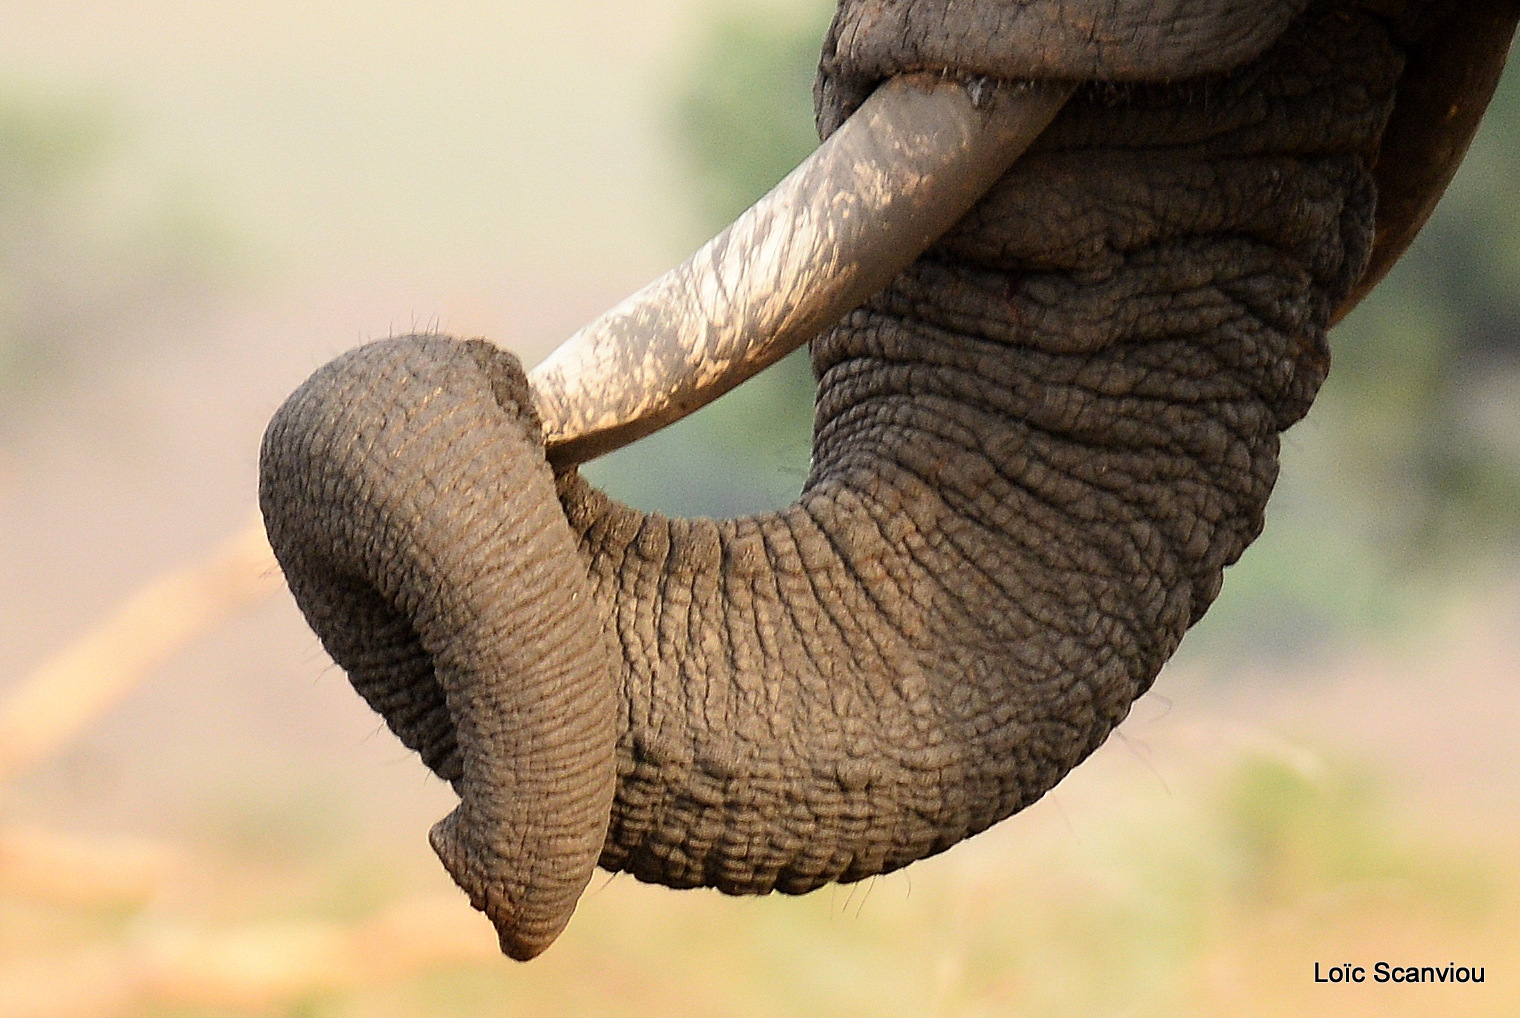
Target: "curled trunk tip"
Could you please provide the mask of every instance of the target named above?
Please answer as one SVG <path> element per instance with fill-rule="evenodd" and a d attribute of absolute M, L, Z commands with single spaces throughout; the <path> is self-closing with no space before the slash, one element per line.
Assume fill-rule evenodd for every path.
<path fill-rule="evenodd" d="M 396 734 L 459 793 L 461 802 L 433 831 L 432 843 L 451 875 L 495 924 L 505 953 L 523 960 L 542 952 L 564 927 L 594 868 L 607 831 L 615 781 L 616 686 L 603 626 L 575 540 L 558 503 L 527 381 L 516 358 L 484 342 L 416 335 L 369 344 L 323 367 L 287 400 L 268 427 L 261 456 L 260 498 L 269 537 L 298 604 L 327 650 Z"/>

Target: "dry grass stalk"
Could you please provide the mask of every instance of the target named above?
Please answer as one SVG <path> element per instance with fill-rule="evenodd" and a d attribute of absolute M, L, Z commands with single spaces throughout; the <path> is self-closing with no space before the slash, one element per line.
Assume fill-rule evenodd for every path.
<path fill-rule="evenodd" d="M 111 1018 L 152 1004 L 238 1010 L 267 1008 L 317 994 L 352 991 L 450 964 L 500 963 L 495 945 L 480 917 L 459 897 L 424 897 L 390 907 L 365 922 L 352 927 L 314 920 L 277 922 L 218 932 L 200 930 L 172 921 L 144 923 L 126 938 L 109 945 L 95 944 L 73 952 L 14 958 L 0 965 L 0 1018 Z"/>
<path fill-rule="evenodd" d="M 20 681 L 0 707 L 0 788 L 15 775 L 51 756 L 96 720 L 153 669 L 193 638 L 240 608 L 276 590 L 281 576 L 260 526 L 256 522 L 237 532 L 200 563 L 158 576 L 137 590 L 110 616 Z"/>
<path fill-rule="evenodd" d="M 163 846 L 130 837 L 84 837 L 60 834 L 30 827 L 0 828 L 0 895 L 75 907 L 87 907 L 144 901 L 152 896 L 179 863 L 176 853 Z"/>

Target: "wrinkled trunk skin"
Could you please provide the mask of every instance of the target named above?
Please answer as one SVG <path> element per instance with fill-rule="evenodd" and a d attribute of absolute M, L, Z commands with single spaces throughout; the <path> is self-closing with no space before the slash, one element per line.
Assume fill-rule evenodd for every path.
<path fill-rule="evenodd" d="M 568 921 L 601 849 L 613 793 L 616 681 L 608 641 L 545 464 L 527 382 L 516 359 L 479 340 L 462 344 L 436 337 L 412 337 L 359 347 L 321 369 L 287 400 L 265 434 L 259 491 L 269 537 L 295 597 L 325 647 L 396 734 L 461 795 L 461 805 L 431 831 L 431 843 L 450 874 L 497 926 L 504 953 L 526 961 L 549 945 Z"/>
<path fill-rule="evenodd" d="M 617 505 L 572 475 L 561 479 L 561 497 L 625 658 L 617 798 L 601 866 L 672 886 L 710 885 L 732 893 L 795 892 L 884 872 L 944 849 L 1034 801 L 1107 738 L 1220 589 L 1222 572 L 1258 533 L 1277 467 L 1278 433 L 1302 417 L 1327 371 L 1326 318 L 1362 270 L 1371 240 L 1374 196 L 1366 164 L 1388 112 L 1400 61 L 1386 29 L 1372 18 L 1312 13 L 1260 61 L 1233 77 L 1168 87 L 1088 88 L 968 218 L 896 282 L 811 346 L 818 383 L 813 470 L 798 503 L 777 513 L 736 521 L 675 520 Z"/>
<path fill-rule="evenodd" d="M 266 439 L 261 493 L 273 543 L 307 618 L 364 695 L 465 801 L 435 841 L 449 868 L 496 923 L 509 954 L 531 956 L 566 922 L 593 863 L 676 887 L 710 885 L 732 893 L 795 892 L 887 871 L 946 848 L 1035 800 L 1106 739 L 1219 591 L 1223 571 L 1258 533 L 1277 467 L 1278 434 L 1303 416 L 1327 371 L 1326 322 L 1367 264 L 1376 193 L 1370 173 L 1403 59 L 1391 25 L 1347 2 L 1313 4 L 1265 54 L 1229 74 L 1165 84 L 1090 84 L 974 211 L 895 282 L 811 345 L 819 381 L 813 469 L 798 503 L 777 513 L 730 521 L 668 519 L 615 504 L 572 473 L 550 478 L 516 363 L 481 346 L 428 338 L 377 343 L 318 373 L 277 416 Z M 885 52 L 871 31 L 902 28 L 853 13 L 902 9 L 886 0 L 850 0 L 832 33 L 824 77 L 865 82 L 874 71 L 849 66 L 850 45 Z M 820 123 L 838 122 L 849 98 L 823 87 Z M 1264 16 L 1300 5 L 1258 3 Z"/>

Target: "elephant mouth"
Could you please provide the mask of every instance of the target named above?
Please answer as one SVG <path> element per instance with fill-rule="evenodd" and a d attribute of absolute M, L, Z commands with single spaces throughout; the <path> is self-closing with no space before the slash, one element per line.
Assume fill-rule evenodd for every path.
<path fill-rule="evenodd" d="M 889 79 L 805 161 L 737 220 L 688 259 L 574 334 L 529 374 L 550 462 L 564 468 L 612 451 L 692 413 L 811 339 L 877 292 L 959 220 L 1046 128 L 1076 87 L 1063 82 L 966 83 L 932 73 Z"/>

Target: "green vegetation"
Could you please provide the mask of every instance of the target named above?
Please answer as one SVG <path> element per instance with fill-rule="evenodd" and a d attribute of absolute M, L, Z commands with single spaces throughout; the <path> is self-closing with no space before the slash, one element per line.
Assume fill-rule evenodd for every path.
<path fill-rule="evenodd" d="M 15 418 L 18 399 L 42 383 L 68 373 L 84 361 L 121 348 L 134 331 L 175 305 L 200 298 L 228 276 L 231 248 L 219 224 L 182 191 L 168 187 L 122 188 L 117 172 L 125 155 L 125 138 L 109 108 L 96 101 L 62 98 L 0 86 L 0 426 Z"/>
<path fill-rule="evenodd" d="M 1419 896 L 1455 915 L 1479 917 L 1487 912 L 1494 888 L 1485 864 L 1423 847 L 1390 822 L 1391 812 L 1374 779 L 1351 768 L 1308 768 L 1291 766 L 1282 760 L 1261 757 L 1244 760 L 1226 784 L 1217 804 L 1220 883 L 1239 909 L 1296 907 L 1328 886 L 1374 893 L 1386 888 L 1418 889 Z"/>
<path fill-rule="evenodd" d="M 833 5 L 817 3 L 807 10 L 790 12 L 723 10 L 714 12 L 676 99 L 673 129 L 696 176 L 697 203 L 703 234 L 711 233 L 734 219 L 802 160 L 818 143 L 813 120 L 812 88 L 822 39 Z"/>
<path fill-rule="evenodd" d="M 1520 532 L 1520 205 L 1515 200 L 1515 182 L 1520 180 L 1520 74 L 1504 79 L 1465 163 L 1427 227 L 1384 285 L 1334 335 L 1335 369 L 1323 409 L 1345 452 L 1344 462 L 1359 488 L 1371 495 L 1399 494 L 1400 513 L 1380 520 L 1379 540 L 1415 550 L 1415 555 L 1440 557 L 1475 542 L 1497 539 L 1513 543 Z"/>
<path fill-rule="evenodd" d="M 43 372 L 76 324 L 77 302 L 58 277 L 74 227 L 67 221 L 81 181 L 99 166 L 110 136 L 104 118 L 99 112 L 57 102 L 27 101 L 0 94 L 0 387 L 19 385 Z"/>

